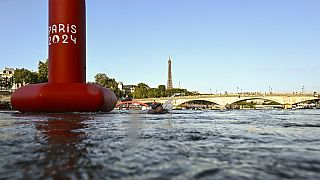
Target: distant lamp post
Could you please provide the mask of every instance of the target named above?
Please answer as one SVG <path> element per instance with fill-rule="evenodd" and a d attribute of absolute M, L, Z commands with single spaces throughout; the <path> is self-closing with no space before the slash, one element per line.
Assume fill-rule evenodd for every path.
<path fill-rule="evenodd" d="M 239 87 L 237 87 L 237 94 L 239 94 Z"/>
<path fill-rule="evenodd" d="M 302 86 L 302 92 L 300 93 L 304 94 L 304 90 L 305 86 Z"/>

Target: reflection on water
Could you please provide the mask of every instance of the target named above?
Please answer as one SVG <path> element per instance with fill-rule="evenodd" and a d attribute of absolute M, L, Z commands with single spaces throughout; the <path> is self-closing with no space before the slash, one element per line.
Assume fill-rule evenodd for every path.
<path fill-rule="evenodd" d="M 71 114 L 59 115 L 49 115 L 50 120 L 39 123 L 36 124 L 36 128 L 39 132 L 43 133 L 47 145 L 42 147 L 39 152 L 42 152 L 44 156 L 41 160 L 46 164 L 44 171 L 44 176 L 49 177 L 58 178 L 60 179 L 66 176 L 70 172 L 77 172 L 78 164 L 83 156 L 86 154 L 86 150 L 85 146 L 81 145 L 82 141 L 85 137 L 85 132 L 78 131 L 87 127 L 82 122 L 89 118 L 87 116 Z M 75 173 L 76 174 L 69 174 L 78 178 L 81 177 L 81 174 Z"/>
<path fill-rule="evenodd" d="M 271 111 L 174 111 L 170 114 L 152 115 L 139 111 L 116 111 L 105 114 L 93 113 L 47 114 L 21 114 L 16 112 L 6 111 L 0 112 L 0 179 L 60 179 L 64 178 L 73 179 L 283 179 L 320 179 L 320 110 L 305 110 L 295 111 L 273 110 Z"/>
<path fill-rule="evenodd" d="M 8 121 L 1 119 L 2 123 L 7 122 L 7 126 L 9 130 L 11 138 L 7 139 L 7 142 L 3 141 L 0 142 L 7 146 L 7 150 L 11 150 L 14 152 L 11 156 L 15 162 L 8 158 L 8 162 L 14 162 L 7 164 L 2 164 L 6 167 L 13 168 L 17 171 L 13 177 L 27 177 L 32 178 L 51 177 L 55 179 L 60 179 L 67 176 L 76 178 L 80 178 L 82 175 L 78 173 L 78 168 L 79 164 L 86 153 L 86 147 L 82 143 L 83 139 L 85 139 L 85 132 L 80 130 L 87 128 L 83 121 L 90 119 L 90 116 L 82 114 L 37 114 L 33 115 L 13 113 L 11 121 L 9 119 Z M 21 145 L 17 141 L 24 141 L 24 138 L 28 139 L 23 146 L 23 148 L 19 149 Z M 38 167 L 42 169 L 40 174 L 31 171 L 39 171 Z M 7 132 L 2 131 L 2 135 Z M 21 159 L 17 158 L 17 154 Z M 25 158 L 24 155 L 28 155 Z M 9 112 L 4 113 L 8 114 Z"/>

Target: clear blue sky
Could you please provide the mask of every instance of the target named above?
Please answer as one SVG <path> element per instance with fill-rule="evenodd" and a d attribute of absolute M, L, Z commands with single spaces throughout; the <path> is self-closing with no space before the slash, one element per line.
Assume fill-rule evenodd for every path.
<path fill-rule="evenodd" d="M 320 92 L 320 19 L 320 0 L 87 0 L 87 80 L 93 81 L 95 74 L 101 72 L 126 84 L 136 84 L 140 82 L 146 82 L 150 87 L 155 87 L 160 84 L 166 84 L 167 78 L 167 66 L 168 54 L 172 56 L 173 83 L 175 87 L 180 87 L 203 92 L 236 92 L 238 87 L 244 91 L 268 91 L 269 86 L 275 91 L 300 91 L 303 85 L 306 91 L 315 91 Z M 47 59 L 47 37 L 48 15 L 47 0 L 0 0 L 0 67 L 27 68 L 36 71 L 38 60 Z"/>

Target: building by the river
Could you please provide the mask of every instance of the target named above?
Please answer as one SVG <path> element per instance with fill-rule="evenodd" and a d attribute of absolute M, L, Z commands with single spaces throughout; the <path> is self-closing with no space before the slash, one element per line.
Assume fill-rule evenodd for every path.
<path fill-rule="evenodd" d="M 15 71 L 14 68 L 8 68 L 6 67 L 2 70 L 0 70 L 0 91 L 9 91 L 13 92 L 14 91 L 22 86 L 22 84 L 19 84 L 13 83 L 13 79 L 14 71 Z M 12 83 L 12 87 L 8 89 L 6 86 L 6 84 L 9 84 Z"/>

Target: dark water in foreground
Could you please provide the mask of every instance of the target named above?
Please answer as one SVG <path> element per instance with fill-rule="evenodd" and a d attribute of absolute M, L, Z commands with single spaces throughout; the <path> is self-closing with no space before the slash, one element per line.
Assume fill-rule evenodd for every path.
<path fill-rule="evenodd" d="M 0 179 L 58 179 L 62 178 L 77 179 L 264 179 L 320 179 L 320 110 L 291 110 L 235 111 L 174 111 L 170 114 L 160 115 L 149 115 L 142 112 L 115 111 L 107 114 L 42 114 L 30 115 L 4 111 L 0 111 Z"/>

